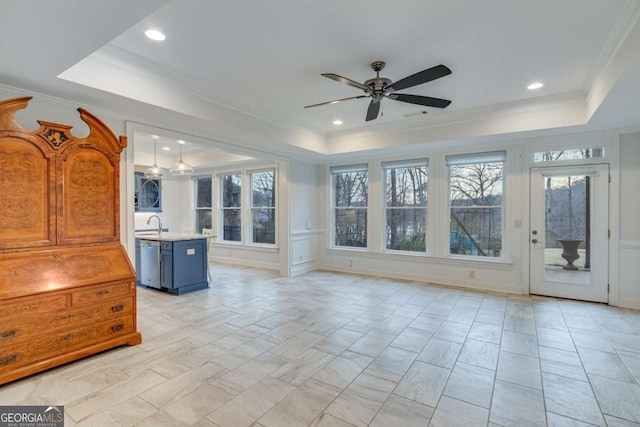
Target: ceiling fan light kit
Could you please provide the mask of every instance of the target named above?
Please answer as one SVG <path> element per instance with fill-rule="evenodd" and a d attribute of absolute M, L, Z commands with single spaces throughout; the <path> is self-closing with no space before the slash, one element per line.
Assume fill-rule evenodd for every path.
<path fill-rule="evenodd" d="M 379 73 L 385 66 L 385 62 L 381 61 L 375 61 L 371 64 L 371 68 L 376 72 L 376 77 L 368 80 L 362 84 L 339 75 L 331 73 L 324 73 L 320 75 L 328 78 L 364 91 L 365 95 L 350 97 L 306 106 L 303 108 L 308 108 L 337 103 L 353 99 L 371 98 L 366 117 L 366 121 L 370 121 L 376 119 L 380 111 L 380 103 L 384 97 L 391 99 L 413 104 L 436 108 L 445 108 L 452 103 L 450 100 L 417 95 L 395 93 L 396 91 L 405 89 L 429 82 L 451 74 L 452 72 L 449 68 L 442 64 L 419 72 L 394 82 L 387 78 L 380 77 Z"/>

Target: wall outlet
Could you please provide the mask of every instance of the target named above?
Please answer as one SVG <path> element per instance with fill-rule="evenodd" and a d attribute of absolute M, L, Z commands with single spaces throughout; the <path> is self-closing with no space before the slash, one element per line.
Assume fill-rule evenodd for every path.
<path fill-rule="evenodd" d="M 352 267 L 353 265 L 353 263 L 351 259 L 348 259 L 347 261 L 347 265 L 348 267 Z"/>
<path fill-rule="evenodd" d="M 310 220 L 306 220 L 305 223 L 305 227 L 308 231 L 309 230 L 312 228 L 312 221 Z"/>
<path fill-rule="evenodd" d="M 514 222 L 514 228 L 522 228 L 522 220 L 520 219 L 515 219 Z"/>
<path fill-rule="evenodd" d="M 472 270 L 468 272 L 468 278 L 471 279 L 475 279 L 475 271 Z"/>

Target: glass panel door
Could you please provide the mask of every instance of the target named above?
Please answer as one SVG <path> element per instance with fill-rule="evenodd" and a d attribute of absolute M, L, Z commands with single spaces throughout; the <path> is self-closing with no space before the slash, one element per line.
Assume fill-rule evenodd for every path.
<path fill-rule="evenodd" d="M 531 169 L 531 211 L 530 250 L 530 293 L 577 299 L 604 302 L 608 301 L 607 283 L 608 271 L 608 165 L 592 165 L 585 167 L 563 168 L 552 167 Z"/>

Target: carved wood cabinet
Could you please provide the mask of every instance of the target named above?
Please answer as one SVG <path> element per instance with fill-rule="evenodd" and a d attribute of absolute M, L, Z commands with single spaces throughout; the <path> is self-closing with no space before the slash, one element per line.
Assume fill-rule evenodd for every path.
<path fill-rule="evenodd" d="M 88 124 L 90 131 L 86 138 L 77 138 L 72 135 L 70 126 L 41 121 L 39 130 L 29 131 L 19 126 L 14 119 L 16 111 L 25 108 L 31 97 L 0 101 L 0 384 L 120 345 L 136 345 L 142 341 L 136 326 L 136 298 L 135 273 L 120 242 L 119 229 L 119 171 L 120 153 L 126 146 L 126 137 L 117 138 L 101 121 L 83 109 L 78 110 L 83 121 Z"/>

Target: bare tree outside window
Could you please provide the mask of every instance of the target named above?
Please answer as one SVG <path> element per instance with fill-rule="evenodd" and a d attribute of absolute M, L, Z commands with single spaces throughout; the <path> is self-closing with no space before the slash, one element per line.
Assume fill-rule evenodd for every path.
<path fill-rule="evenodd" d="M 203 228 L 212 228 L 212 180 L 211 176 L 193 177 L 194 188 L 195 210 L 195 223 L 197 232 L 201 232 Z"/>
<path fill-rule="evenodd" d="M 383 164 L 385 184 L 386 236 L 386 249 L 393 250 L 420 252 L 426 252 L 427 206 L 427 161 L 425 160 L 415 162 L 391 162 Z"/>
<path fill-rule="evenodd" d="M 343 172 L 332 168 L 332 177 L 334 193 L 334 221 L 335 245 L 347 247 L 367 247 L 367 215 L 368 193 L 368 171 L 364 169 L 348 171 Z"/>
<path fill-rule="evenodd" d="M 230 174 L 220 176 L 222 205 L 221 210 L 223 226 L 223 240 L 241 242 L 241 219 L 242 201 L 241 192 L 242 178 L 240 174 Z"/>
<path fill-rule="evenodd" d="M 275 244 L 276 228 L 275 187 L 275 169 L 264 171 L 250 172 L 251 192 L 252 196 L 251 201 L 252 231 L 252 239 L 253 243 L 269 244 Z"/>
<path fill-rule="evenodd" d="M 500 154 L 504 157 L 504 153 L 488 153 L 487 155 L 478 154 L 476 159 L 471 156 L 466 156 L 459 159 L 454 156 L 450 156 L 446 159 L 449 167 L 450 187 L 450 253 L 455 254 L 492 257 L 500 257 L 502 249 L 503 193 L 503 170 L 504 160 L 500 158 Z"/>

